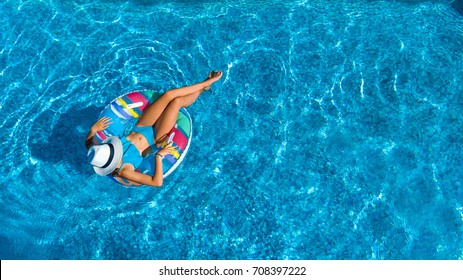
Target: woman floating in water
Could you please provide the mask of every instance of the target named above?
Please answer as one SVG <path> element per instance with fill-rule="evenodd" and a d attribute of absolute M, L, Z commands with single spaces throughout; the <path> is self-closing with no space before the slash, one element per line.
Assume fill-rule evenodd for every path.
<path fill-rule="evenodd" d="M 98 175 L 105 176 L 111 174 L 120 180 L 127 181 L 132 184 L 139 185 L 162 186 L 163 182 L 163 173 L 162 158 L 169 154 L 173 155 L 176 151 L 174 147 L 170 144 L 162 148 L 156 153 L 155 162 L 154 174 L 150 175 L 134 171 L 143 160 L 143 153 L 147 151 L 154 144 L 159 147 L 159 143 L 161 143 L 174 126 L 177 120 L 180 108 L 190 106 L 199 96 L 204 90 L 209 90 L 211 85 L 222 77 L 222 71 L 215 72 L 213 71 L 209 73 L 208 78 L 204 81 L 193 85 L 167 91 L 145 109 L 132 131 L 125 137 L 120 138 L 113 136 L 106 139 L 102 144 L 96 145 L 93 140 L 94 134 L 105 129 L 111 124 L 111 119 L 107 117 L 103 117 L 92 126 L 86 140 L 86 146 L 89 150 L 87 156 L 89 161 L 93 166 L 95 171 Z"/>

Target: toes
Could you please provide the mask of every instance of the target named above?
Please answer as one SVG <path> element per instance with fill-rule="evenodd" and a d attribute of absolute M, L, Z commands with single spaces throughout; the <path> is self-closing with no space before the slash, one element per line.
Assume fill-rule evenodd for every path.
<path fill-rule="evenodd" d="M 206 79 L 210 79 L 214 78 L 219 77 L 222 75 L 222 71 L 212 71 L 208 74 L 208 78 Z"/>
<path fill-rule="evenodd" d="M 221 71 L 217 71 L 217 73 L 216 71 L 214 77 L 219 77 L 223 74 L 222 73 Z"/>

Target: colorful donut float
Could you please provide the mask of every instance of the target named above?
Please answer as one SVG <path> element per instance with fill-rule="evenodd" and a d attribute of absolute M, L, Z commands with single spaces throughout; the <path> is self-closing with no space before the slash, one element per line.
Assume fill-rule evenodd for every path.
<path fill-rule="evenodd" d="M 129 134 L 145 109 L 162 94 L 152 90 L 142 90 L 140 91 L 135 91 L 124 94 L 118 97 L 108 104 L 102 111 L 99 118 L 103 117 L 107 117 L 111 118 L 112 122 L 107 129 L 98 132 L 94 135 L 98 143 L 111 136 L 116 136 L 120 138 Z M 185 108 L 181 108 L 175 125 L 165 138 L 166 140 L 162 143 L 160 147 L 151 146 L 151 153 L 145 156 L 139 167 L 135 167 L 135 171 L 145 174 L 153 175 L 155 167 L 155 155 L 158 150 L 166 145 L 170 142 L 177 147 L 177 153 L 174 155 L 167 155 L 162 159 L 163 169 L 163 177 L 165 178 L 171 174 L 180 164 L 188 152 L 192 137 L 192 121 L 188 112 Z M 111 175 L 107 175 L 120 184 L 128 185 Z"/>

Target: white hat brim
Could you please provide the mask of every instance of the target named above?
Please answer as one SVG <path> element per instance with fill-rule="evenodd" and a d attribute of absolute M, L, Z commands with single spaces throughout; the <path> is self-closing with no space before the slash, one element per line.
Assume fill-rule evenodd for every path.
<path fill-rule="evenodd" d="M 104 168 L 93 166 L 94 170 L 97 174 L 101 176 L 105 176 L 109 174 L 115 170 L 120 161 L 122 157 L 122 144 L 121 140 L 117 137 L 115 136 L 111 136 L 104 140 L 101 144 L 112 144 L 114 147 L 114 154 L 112 162 L 106 167 Z"/>

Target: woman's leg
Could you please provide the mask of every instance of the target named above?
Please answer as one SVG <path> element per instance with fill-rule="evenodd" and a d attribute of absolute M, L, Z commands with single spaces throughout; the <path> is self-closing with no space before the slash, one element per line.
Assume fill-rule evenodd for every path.
<path fill-rule="evenodd" d="M 222 75 L 222 72 L 211 72 L 206 80 L 202 82 L 193 85 L 167 91 L 161 96 L 145 110 L 140 118 L 137 123 L 137 126 L 151 126 L 155 124 L 163 112 L 171 102 L 176 98 L 184 97 L 193 94 L 198 94 L 204 90 L 209 88 L 215 81 L 219 80 Z"/>
<path fill-rule="evenodd" d="M 187 107 L 194 103 L 197 99 L 203 90 L 201 90 L 186 96 L 182 97 L 178 97 L 171 101 L 167 107 L 162 113 L 158 119 L 155 124 L 155 142 L 162 141 L 171 130 L 175 124 L 177 120 L 179 111 L 183 107 Z"/>

